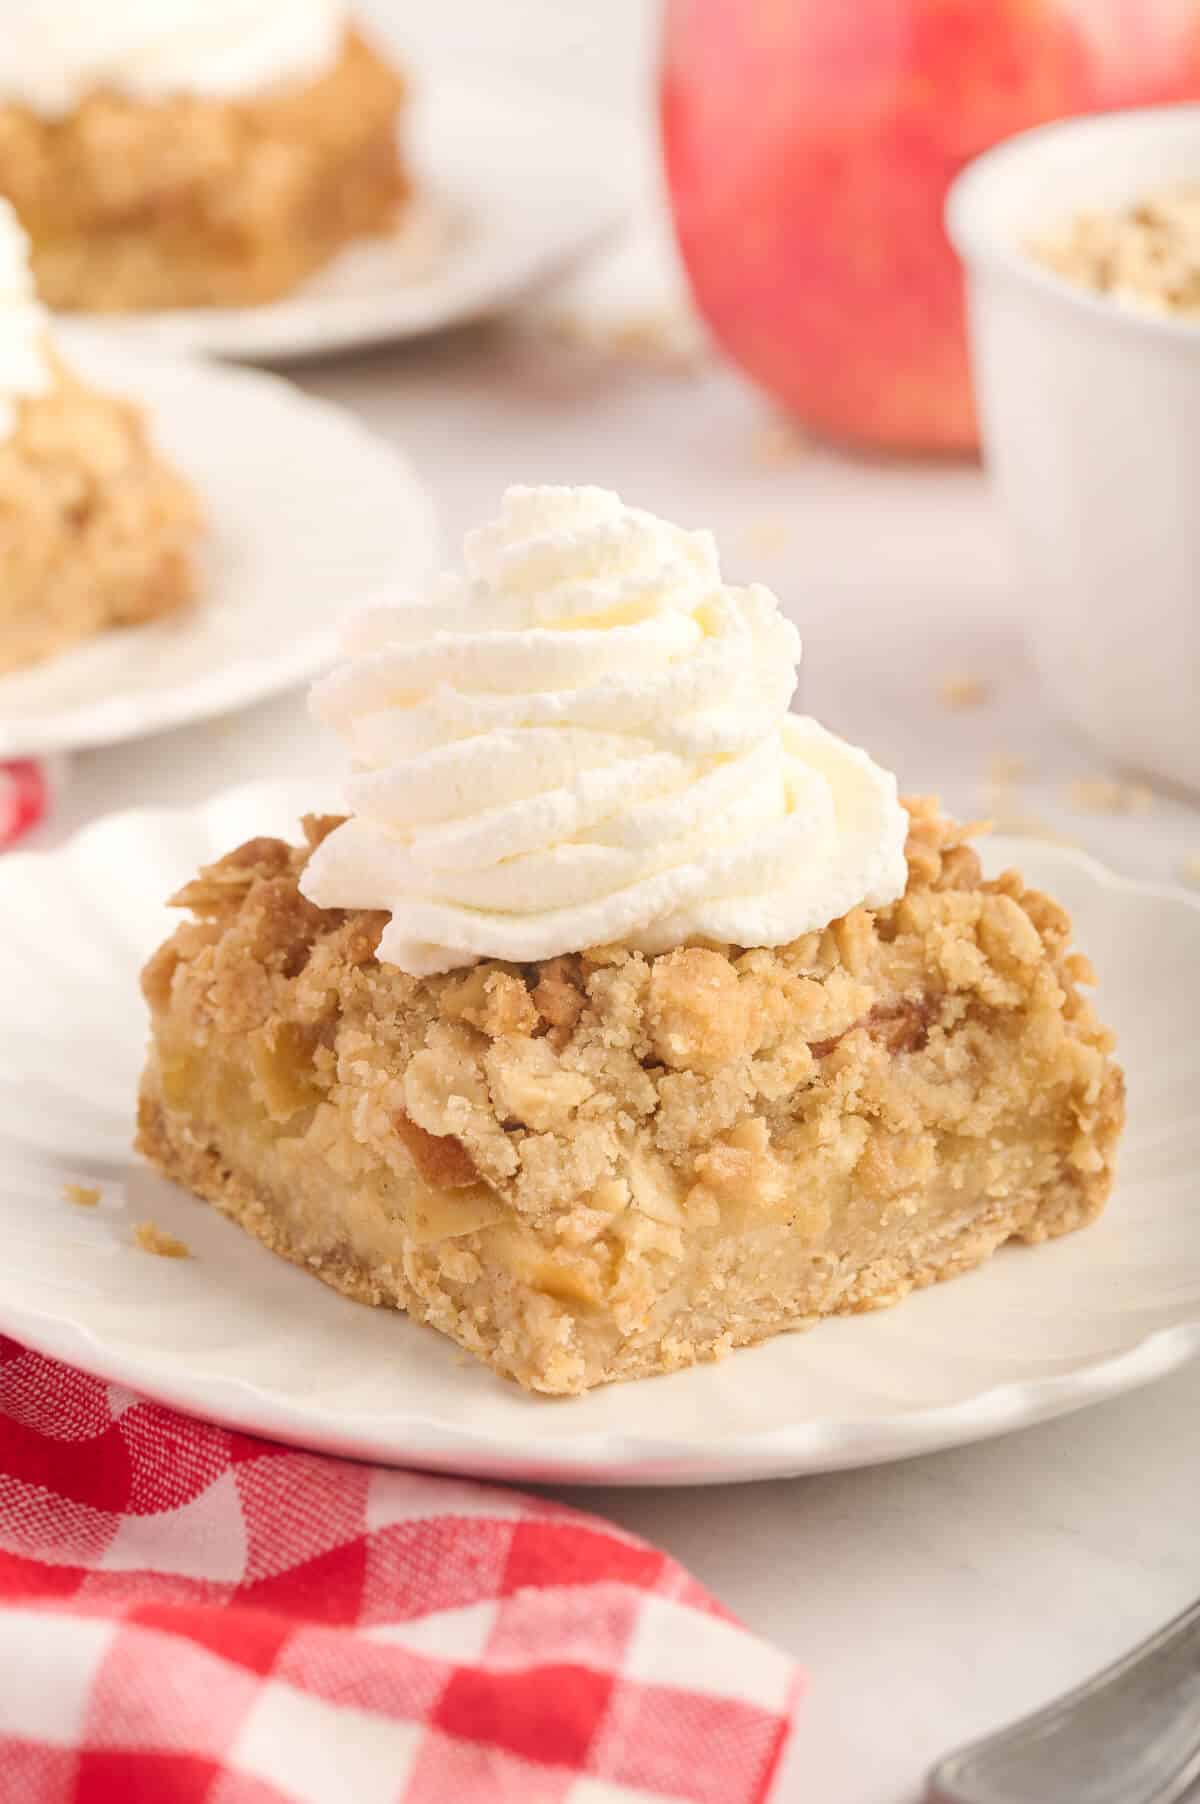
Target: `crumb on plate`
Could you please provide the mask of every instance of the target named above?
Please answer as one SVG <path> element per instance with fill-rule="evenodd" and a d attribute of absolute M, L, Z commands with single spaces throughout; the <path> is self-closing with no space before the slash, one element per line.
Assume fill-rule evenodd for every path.
<path fill-rule="evenodd" d="M 63 1186 L 62 1193 L 64 1200 L 79 1207 L 95 1207 L 102 1197 L 99 1187 L 68 1183 Z"/>
<path fill-rule="evenodd" d="M 978 707 L 986 701 L 990 692 L 989 685 L 982 679 L 967 673 L 953 673 L 942 679 L 938 687 L 938 698 L 942 705 L 951 709 L 962 709 Z"/>
<path fill-rule="evenodd" d="M 133 1230 L 135 1244 L 142 1251 L 158 1257 L 170 1259 L 184 1259 L 191 1256 L 189 1247 L 181 1240 L 161 1229 L 152 1221 L 148 1220 L 137 1223 Z"/>

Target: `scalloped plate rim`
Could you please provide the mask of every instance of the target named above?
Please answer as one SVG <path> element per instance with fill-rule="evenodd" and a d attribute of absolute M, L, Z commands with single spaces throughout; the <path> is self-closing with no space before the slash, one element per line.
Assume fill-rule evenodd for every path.
<path fill-rule="evenodd" d="M 474 1476 L 599 1485 L 650 1486 L 750 1482 L 887 1464 L 996 1437 L 1114 1398 L 1168 1375 L 1200 1354 L 1200 1320 L 1154 1329 L 1134 1346 L 1068 1374 L 997 1384 L 962 1402 L 853 1421 L 821 1418 L 713 1442 L 587 1432 L 549 1452 L 545 1442 L 498 1436 L 480 1428 L 457 1436 L 438 1420 L 409 1411 L 325 1419 L 318 1435 L 300 1412 L 242 1377 L 210 1377 L 194 1382 L 145 1378 L 145 1363 L 105 1347 L 91 1329 L 64 1318 L 23 1312 L 0 1301 L 0 1330 L 34 1350 L 73 1364 L 107 1382 L 121 1384 L 149 1399 L 245 1432 L 326 1454 Z M 570 1401 L 538 1399 L 534 1408 L 570 1407 Z M 262 1406 L 252 1417 L 236 1407 L 237 1398 Z"/>

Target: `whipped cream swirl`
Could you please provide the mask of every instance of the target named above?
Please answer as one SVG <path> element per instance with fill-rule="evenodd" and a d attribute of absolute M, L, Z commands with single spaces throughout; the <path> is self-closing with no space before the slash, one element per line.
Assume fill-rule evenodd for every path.
<path fill-rule="evenodd" d="M 342 735 L 356 766 L 347 791 L 352 816 L 320 845 L 304 873 L 303 892 L 317 905 L 389 911 L 378 957 L 420 977 L 488 957 L 528 962 L 619 940 L 656 952 L 697 936 L 748 946 L 782 944 L 864 902 L 881 906 L 904 891 L 906 818 L 892 776 L 811 720 L 789 715 L 801 642 L 768 589 L 724 585 L 712 535 L 681 530 L 597 488 L 510 488 L 497 520 L 466 537 L 464 575 L 445 578 L 431 599 L 369 609 L 345 633 L 346 663 L 313 689 L 313 712 Z"/>
<path fill-rule="evenodd" d="M 147 103 L 182 95 L 221 100 L 243 98 L 285 83 L 311 80 L 334 65 L 347 21 L 341 0 L 0 0 L 0 101 L 24 106 L 46 118 L 68 113 L 91 91 L 104 88 Z"/>
<path fill-rule="evenodd" d="M 47 317 L 36 297 L 32 275 L 29 268 L 28 241 L 9 202 L 0 199 L 0 439 L 7 438 L 15 427 L 19 402 L 26 397 L 43 393 L 51 386 L 53 378 L 48 356 Z"/>

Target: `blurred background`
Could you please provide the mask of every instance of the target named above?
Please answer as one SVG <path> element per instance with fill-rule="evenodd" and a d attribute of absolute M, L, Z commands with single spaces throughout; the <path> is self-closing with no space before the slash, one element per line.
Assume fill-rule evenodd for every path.
<path fill-rule="evenodd" d="M 658 0 L 511 0 L 439 0 L 439 4 L 414 4 L 412 0 L 366 0 L 360 9 L 416 67 L 449 67 L 459 72 L 490 71 L 502 64 L 516 77 L 551 86 L 557 91 L 621 108 L 632 117 L 642 108 L 659 18 Z"/>
<path fill-rule="evenodd" d="M 654 0 L 437 0 L 362 0 L 362 11 L 398 54 L 419 91 L 446 79 L 517 85 L 603 114 L 629 223 L 565 281 L 502 317 L 428 338 L 288 369 L 304 388 L 350 406 L 406 453 L 438 499 L 446 555 L 512 481 L 600 482 L 681 523 L 715 529 L 729 576 L 768 582 L 805 635 L 799 705 L 870 749 L 912 791 L 939 790 L 954 811 L 1087 846 L 1120 867 L 1177 879 L 1195 836 L 1191 810 L 1127 782 L 1049 706 L 1027 653 L 1023 603 L 1002 521 L 976 459 L 922 455 L 971 440 L 955 329 L 937 314 L 959 294 L 949 250 L 940 239 L 934 293 L 921 277 L 890 309 L 898 323 L 879 353 L 887 370 L 909 355 L 934 362 L 934 381 L 900 380 L 881 410 L 879 381 L 852 370 L 845 347 L 860 324 L 839 283 L 838 257 L 872 257 L 883 212 L 911 194 L 912 215 L 895 221 L 901 244 L 922 244 L 942 201 L 934 157 L 949 165 L 1029 120 L 1111 103 L 1132 69 L 1143 94 L 1190 82 L 1173 25 L 1195 10 L 1178 0 L 1132 9 L 1122 0 L 1064 0 L 1052 7 L 971 4 L 873 7 L 870 28 L 850 9 L 783 6 L 749 9 L 787 36 L 801 16 L 818 38 L 822 69 L 846 74 L 846 100 L 823 84 L 824 120 L 801 161 L 816 196 L 833 179 L 845 184 L 846 243 L 814 234 L 831 276 L 813 284 L 820 312 L 791 330 L 812 415 L 832 430 L 812 437 L 715 349 L 691 313 L 667 211 L 658 137 L 658 69 L 664 8 Z M 170 735 L 160 777 L 135 746 L 77 759 L 59 832 L 89 818 L 136 773 L 144 800 L 188 801 L 230 781 L 331 769 L 296 694 L 228 720 Z M 889 91 L 897 38 L 940 19 L 947 33 L 932 44 L 965 59 L 953 115 L 944 115 L 944 82 L 914 80 L 875 160 L 883 187 L 846 186 L 838 144 L 871 124 L 872 95 Z M 761 87 L 734 83 L 727 124 L 705 122 L 718 165 L 771 100 Z M 721 270 L 748 268 L 760 228 L 748 222 L 710 271 L 709 314 L 722 306 Z M 1138 65 L 1122 52 L 1144 27 L 1173 54 Z M 781 90 L 802 125 L 813 108 L 792 74 Z M 1028 66 L 1014 55 L 1014 32 L 1042 20 Z M 1087 61 L 1058 28 L 1091 32 L 1098 54 Z M 949 343 L 950 375 L 937 363 Z"/>

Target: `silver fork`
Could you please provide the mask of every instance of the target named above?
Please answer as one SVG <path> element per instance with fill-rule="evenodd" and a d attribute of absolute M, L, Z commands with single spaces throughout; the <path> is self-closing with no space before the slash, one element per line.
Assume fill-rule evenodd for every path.
<path fill-rule="evenodd" d="M 1200 1606 L 1198 1602 L 1110 1667 L 1045 1708 L 948 1756 L 933 1770 L 927 1795 L 929 1804 L 1176 1804 L 1200 1777 Z"/>

